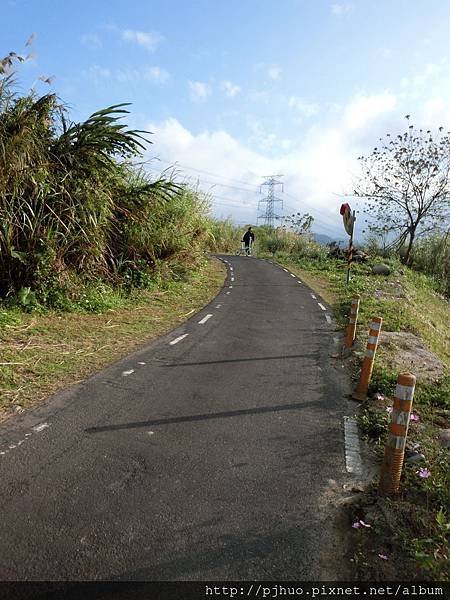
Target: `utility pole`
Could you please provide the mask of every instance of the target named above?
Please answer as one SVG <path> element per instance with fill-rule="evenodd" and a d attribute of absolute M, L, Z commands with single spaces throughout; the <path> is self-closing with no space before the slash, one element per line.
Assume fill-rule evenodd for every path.
<path fill-rule="evenodd" d="M 281 210 L 283 207 L 283 200 L 276 197 L 275 194 L 275 185 L 282 185 L 282 193 L 283 191 L 283 183 L 276 179 L 284 176 L 279 174 L 278 175 L 264 176 L 265 181 L 260 188 L 260 193 L 262 193 L 262 187 L 267 185 L 268 189 L 267 196 L 258 202 L 258 210 L 260 213 L 256 219 L 264 219 L 264 224 L 274 227 L 275 220 L 283 219 L 282 215 L 277 214 L 275 207 L 276 207 L 276 203 L 281 203 Z M 265 209 L 261 206 L 265 203 Z"/>

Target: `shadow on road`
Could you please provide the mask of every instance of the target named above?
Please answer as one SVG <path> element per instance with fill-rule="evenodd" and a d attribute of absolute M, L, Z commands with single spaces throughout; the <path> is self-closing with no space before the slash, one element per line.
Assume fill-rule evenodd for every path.
<path fill-rule="evenodd" d="M 275 356 L 255 357 L 245 358 L 227 359 L 211 361 L 192 362 L 188 362 L 165 364 L 159 366 L 164 368 L 168 368 L 182 366 L 191 366 L 208 365 L 226 363 L 231 363 L 248 362 L 270 360 L 280 360 L 302 358 L 311 358 L 315 355 L 311 352 L 304 354 L 289 355 L 281 356 Z"/>
<path fill-rule="evenodd" d="M 115 581 L 166 581 L 175 580 L 194 581 L 200 579 L 205 572 L 210 576 L 226 579 L 233 573 L 235 579 L 248 579 L 283 580 L 318 575 L 319 552 L 305 552 L 305 548 L 317 547 L 323 536 L 318 528 L 317 513 L 313 518 L 301 509 L 296 518 L 292 518 L 290 523 L 283 522 L 279 515 L 271 523 L 271 527 L 262 525 L 250 527 L 246 530 L 229 530 L 227 525 L 225 529 L 219 524 L 211 531 L 210 527 L 190 528 L 175 533 L 175 541 L 184 540 L 181 548 L 174 542 L 170 552 L 160 555 L 151 545 L 141 553 L 138 568 L 109 576 Z M 190 540 L 190 544 L 186 544 L 186 540 Z"/>
<path fill-rule="evenodd" d="M 135 429 L 158 425 L 167 425 L 179 423 L 204 421 L 209 420 L 228 418 L 267 413 L 273 413 L 294 410 L 301 410 L 307 407 L 320 405 L 320 402 L 305 402 L 303 403 L 294 403 L 276 406 L 260 407 L 231 411 L 174 417 L 134 422 L 88 428 L 84 431 L 89 434 L 126 429 Z"/>

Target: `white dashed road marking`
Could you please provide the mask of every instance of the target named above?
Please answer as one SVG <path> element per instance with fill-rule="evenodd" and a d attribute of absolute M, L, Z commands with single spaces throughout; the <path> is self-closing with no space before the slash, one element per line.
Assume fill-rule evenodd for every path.
<path fill-rule="evenodd" d="M 231 284 L 229 287 L 230 289 L 234 287 L 232 286 Z"/>
<path fill-rule="evenodd" d="M 330 316 L 331 315 L 325 314 L 325 317 L 328 323 L 331 323 L 332 321 L 332 320 Z"/>
<path fill-rule="evenodd" d="M 231 281 L 234 281 L 236 279 L 233 277 L 231 277 Z"/>
<path fill-rule="evenodd" d="M 207 322 L 213 315 L 211 314 L 207 314 L 209 315 L 206 315 L 203 319 L 198 322 L 199 324 L 203 324 Z"/>
<path fill-rule="evenodd" d="M 132 374 L 133 372 L 134 374 L 134 369 L 129 369 L 131 370 L 124 371 L 122 372 L 122 376 L 128 376 Z"/>
<path fill-rule="evenodd" d="M 143 362 L 138 362 L 139 365 L 144 365 L 147 363 Z"/>
<path fill-rule="evenodd" d="M 229 291 L 225 293 L 227 294 L 228 295 L 232 292 Z"/>
<path fill-rule="evenodd" d="M 311 297 L 314 299 L 316 299 L 316 296 L 313 294 L 311 294 Z"/>
<path fill-rule="evenodd" d="M 291 277 L 295 277 L 294 278 L 296 277 L 294 274 L 290 273 Z"/>
<path fill-rule="evenodd" d="M 181 341 L 182 340 L 190 334 L 184 334 L 175 339 L 170 342 L 170 345 L 174 345 Z"/>
<path fill-rule="evenodd" d="M 220 309 L 222 305 L 220 304 L 219 304 L 215 307 L 218 309 L 219 307 Z"/>
<path fill-rule="evenodd" d="M 40 424 L 32 428 L 35 432 L 39 432 L 49 427 L 49 424 L 45 422 L 45 423 Z"/>
<path fill-rule="evenodd" d="M 326 309 L 327 308 L 320 303 L 318 303 L 318 305 L 321 309 L 325 311 Z"/>
<path fill-rule="evenodd" d="M 289 271 L 285 268 L 282 269 L 286 272 L 287 272 Z"/>

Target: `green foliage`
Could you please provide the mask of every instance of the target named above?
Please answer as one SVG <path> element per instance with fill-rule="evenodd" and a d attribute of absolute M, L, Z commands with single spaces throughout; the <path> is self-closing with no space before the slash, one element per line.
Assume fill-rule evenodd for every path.
<path fill-rule="evenodd" d="M 377 392 L 386 396 L 391 396 L 394 394 L 398 373 L 387 368 L 379 366 L 376 362 L 373 369 L 369 390 L 369 393 L 377 393 Z"/>
<path fill-rule="evenodd" d="M 266 238 L 265 243 L 265 249 L 274 256 L 278 252 L 287 252 L 289 248 L 289 241 L 285 237 L 277 236 Z"/>
<path fill-rule="evenodd" d="M 415 392 L 415 402 L 424 405 L 432 406 L 445 409 L 450 409 L 450 375 L 446 375 L 436 382 L 432 383 L 426 383 L 420 380 L 417 384 Z"/>
<path fill-rule="evenodd" d="M 20 304 L 23 308 L 27 309 L 31 309 L 37 307 L 38 303 L 36 295 L 29 287 L 22 287 L 18 292 L 17 297 Z"/>
<path fill-rule="evenodd" d="M 431 276 L 435 282 L 437 290 L 450 297 L 450 230 L 443 234 L 435 233 L 424 238 L 419 239 L 416 243 L 412 253 L 412 257 L 411 266 L 416 270 Z"/>
<path fill-rule="evenodd" d="M 384 442 L 386 438 L 389 421 L 388 414 L 377 410 L 371 410 L 366 407 L 358 414 L 358 424 L 362 432 L 367 438 L 376 443 L 380 444 Z"/>
<path fill-rule="evenodd" d="M 211 221 L 210 226 L 210 237 L 207 243 L 208 249 L 213 252 L 234 253 L 238 248 L 239 250 L 243 234 L 243 228 L 234 224 L 231 220 L 228 219 L 223 221 Z"/>
<path fill-rule="evenodd" d="M 21 321 L 20 315 L 11 310 L 0 310 L 0 329 L 6 326 L 9 327 L 20 325 Z"/>
<path fill-rule="evenodd" d="M 201 194 L 175 182 L 164 175 L 153 179 L 141 168 L 133 167 L 131 160 L 138 157 L 146 142 L 145 132 L 128 129 L 121 119 L 128 114 L 127 104 L 118 104 L 96 112 L 82 123 L 71 123 L 67 117 L 67 111 L 52 93 L 38 98 L 33 92 L 20 96 L 15 92 L 13 80 L 0 74 L 0 298 L 15 298 L 26 311 L 46 306 L 100 310 L 103 301 L 91 290 L 100 283 L 108 288 L 115 287 L 119 294 L 138 288 L 152 288 L 160 277 L 183 279 L 193 266 L 202 262 L 204 250 L 214 237 L 207 201 Z M 86 298 L 75 300 L 73 281 L 80 288 L 86 287 Z M 215 243 L 220 246 L 223 229 L 217 231 Z M 7 66 L 14 64 L 15 58 L 10 56 Z"/>
<path fill-rule="evenodd" d="M 294 261 L 300 264 L 302 259 L 318 261 L 325 260 L 327 253 L 326 249 L 322 246 L 313 242 L 307 232 L 310 226 L 312 217 L 306 214 L 296 220 L 296 215 L 293 215 L 293 229 L 289 229 L 282 227 L 276 229 L 268 226 L 258 227 L 255 232 L 256 238 L 258 241 L 258 248 L 261 253 L 269 253 L 278 258 L 288 260 Z M 305 227 L 300 232 L 295 230 L 297 226 L 301 229 L 303 225 Z"/>

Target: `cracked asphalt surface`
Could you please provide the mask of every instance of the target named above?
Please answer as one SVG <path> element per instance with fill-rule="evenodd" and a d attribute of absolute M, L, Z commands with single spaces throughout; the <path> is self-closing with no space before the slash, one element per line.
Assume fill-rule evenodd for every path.
<path fill-rule="evenodd" d="M 0 507 L 0 580 L 321 580 L 324 550 L 338 553 L 325 498 L 330 479 L 339 482 L 345 477 L 343 422 L 347 378 L 331 355 L 336 351 L 335 327 L 306 286 L 279 267 L 261 259 L 224 255 L 229 273 L 223 289 L 208 306 L 172 332 L 81 383 L 50 399 L 45 405 L 0 425 Z"/>

